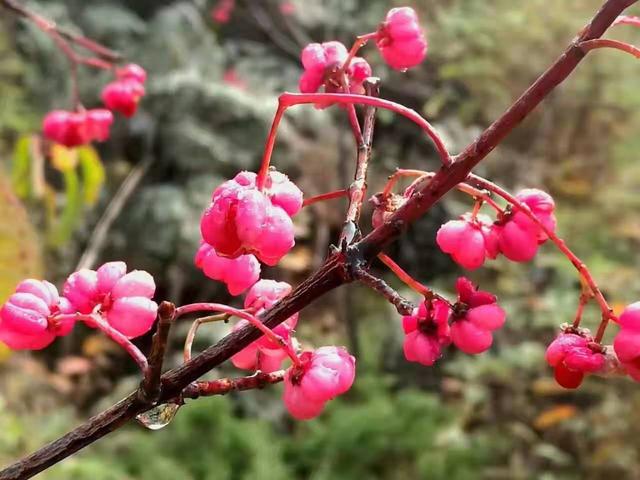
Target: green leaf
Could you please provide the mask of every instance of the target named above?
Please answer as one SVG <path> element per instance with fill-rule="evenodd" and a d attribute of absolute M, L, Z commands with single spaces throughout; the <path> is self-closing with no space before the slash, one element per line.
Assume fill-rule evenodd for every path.
<path fill-rule="evenodd" d="M 100 192 L 105 181 L 105 169 L 97 152 L 92 146 L 83 146 L 77 149 L 82 177 L 83 182 L 82 187 L 82 194 L 84 203 L 88 205 L 94 205 L 98 199 Z"/>
<path fill-rule="evenodd" d="M 14 146 L 12 162 L 12 176 L 11 174 L 13 188 L 15 193 L 18 197 L 23 199 L 28 198 L 31 194 L 31 158 L 30 151 L 31 139 L 30 135 L 23 135 L 19 137 Z"/>
<path fill-rule="evenodd" d="M 66 169 L 63 173 L 65 200 L 64 208 L 60 217 L 60 221 L 50 233 L 49 238 L 49 242 L 54 246 L 59 247 L 68 241 L 79 219 L 83 204 L 78 174 L 75 169 Z"/>

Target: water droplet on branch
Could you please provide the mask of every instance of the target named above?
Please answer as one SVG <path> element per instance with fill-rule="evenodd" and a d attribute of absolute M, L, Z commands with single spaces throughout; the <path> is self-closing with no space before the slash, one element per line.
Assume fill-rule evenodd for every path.
<path fill-rule="evenodd" d="M 168 403 L 159 405 L 151 409 L 136 416 L 136 420 L 147 429 L 154 430 L 159 430 L 165 427 L 172 421 L 181 405 L 174 403 Z"/>

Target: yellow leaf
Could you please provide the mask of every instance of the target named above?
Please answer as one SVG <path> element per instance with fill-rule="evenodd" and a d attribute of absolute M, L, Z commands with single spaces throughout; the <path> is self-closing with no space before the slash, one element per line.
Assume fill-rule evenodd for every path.
<path fill-rule="evenodd" d="M 544 411 L 537 416 L 533 423 L 533 425 L 536 429 L 545 430 L 574 417 L 577 413 L 577 409 L 574 405 L 568 404 L 559 404 L 561 405 L 556 405 Z"/>
<path fill-rule="evenodd" d="M 78 155 L 76 149 L 70 149 L 58 144 L 54 144 L 51 148 L 51 161 L 53 167 L 62 172 L 74 169 L 78 162 Z"/>
<path fill-rule="evenodd" d="M 82 175 L 82 186 L 84 202 L 89 205 L 95 204 L 98 199 L 102 186 L 105 180 L 105 171 L 100 158 L 96 150 L 90 146 L 83 146 L 77 149 Z"/>
<path fill-rule="evenodd" d="M 28 218 L 22 203 L 18 200 L 5 176 L 0 169 L 0 304 L 4 301 L 13 291 L 20 280 L 27 278 L 41 278 L 42 270 L 40 247 L 36 233 Z"/>
<path fill-rule="evenodd" d="M 2 364 L 6 362 L 9 358 L 11 356 L 12 350 L 8 347 L 2 343 L 0 341 L 0 364 Z"/>
<path fill-rule="evenodd" d="M 4 172 L 0 168 L 0 305 L 14 291 L 15 287 L 20 280 L 27 278 L 41 278 L 42 272 L 42 263 L 39 243 L 36 233 L 28 219 L 25 209 L 12 190 Z M 0 363 L 4 361 L 9 354 L 6 347 L 0 343 Z"/>

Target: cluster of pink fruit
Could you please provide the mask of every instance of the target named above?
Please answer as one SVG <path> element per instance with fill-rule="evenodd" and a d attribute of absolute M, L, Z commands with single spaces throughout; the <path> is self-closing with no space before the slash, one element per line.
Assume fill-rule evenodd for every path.
<path fill-rule="evenodd" d="M 113 122 L 113 112 L 118 112 L 127 117 L 134 116 L 139 102 L 145 92 L 146 71 L 137 64 L 129 64 L 115 70 L 116 80 L 106 85 L 103 90 L 101 96 L 106 109 L 102 108 L 85 110 L 81 109 L 76 111 L 58 110 L 51 111 L 45 116 L 42 127 L 44 135 L 52 141 L 70 148 L 96 141 L 102 142 L 109 138 L 110 128 Z"/>
<path fill-rule="evenodd" d="M 460 276 L 455 284 L 459 299 L 451 306 L 446 300 L 439 298 L 428 298 L 409 316 L 403 317 L 402 322 L 405 334 L 404 351 L 407 360 L 430 366 L 441 356 L 443 347 L 453 344 L 467 354 L 479 354 L 489 349 L 493 341 L 492 332 L 504 325 L 506 313 L 496 302 L 496 297 L 488 292 L 477 290 L 469 279 Z"/>
<path fill-rule="evenodd" d="M 231 357 L 236 368 L 271 373 L 280 370 L 287 356 L 293 361 L 284 374 L 284 404 L 292 416 L 301 420 L 316 417 L 324 408 L 326 402 L 348 391 L 355 379 L 355 359 L 343 347 L 327 346 L 303 353 L 294 335 L 298 317 L 297 312 L 271 331 L 255 319 L 291 292 L 290 284 L 261 278 L 261 262 L 274 267 L 295 245 L 293 219 L 303 206 L 303 192 L 285 175 L 269 167 L 270 152 L 268 148 L 259 173 L 241 172 L 215 189 L 200 222 L 202 241 L 193 261 L 208 277 L 225 283 L 231 296 L 246 293 L 242 312 L 221 304 L 195 304 L 243 317 L 233 328 L 234 332 L 252 323 L 266 334 Z M 14 349 L 42 349 L 59 336 L 67 335 L 79 319 L 91 327 L 114 330 L 126 338 L 135 338 L 151 330 L 159 308 L 152 298 L 156 288 L 152 277 L 144 271 L 126 272 L 126 264 L 112 261 L 95 270 L 79 270 L 68 277 L 61 297 L 55 287 L 46 281 L 24 280 L 0 310 L 0 339 Z M 436 243 L 460 265 L 473 271 L 500 254 L 515 262 L 531 261 L 542 243 L 555 236 L 554 200 L 541 190 L 529 189 L 507 199 L 511 205 L 506 210 L 489 201 L 498 214 L 495 220 L 477 212 L 485 200 L 477 198 L 475 210 L 443 225 L 437 233 Z M 442 355 L 442 349 L 452 344 L 467 354 L 480 354 L 492 346 L 493 332 L 503 326 L 506 315 L 493 294 L 477 289 L 470 280 L 462 276 L 456 281 L 457 301 L 450 302 L 419 284 L 417 290 L 425 295 L 424 301 L 401 321 L 405 334 L 403 349 L 407 360 L 430 366 Z M 340 42 L 313 43 L 303 49 L 301 59 L 304 70 L 299 83 L 301 93 L 314 93 L 323 88 L 326 93 L 363 94 L 363 81 L 372 74 L 368 61 L 354 55 L 367 40 L 374 39 L 384 60 L 394 69 L 404 70 L 417 65 L 426 57 L 427 42 L 413 10 L 405 7 L 392 9 L 375 32 L 359 37 L 350 52 Z M 547 362 L 554 368 L 557 382 L 568 388 L 578 387 L 585 374 L 601 371 L 607 362 L 605 347 L 576 325 L 565 328 L 547 349 Z M 45 120 L 44 131 L 48 137 L 69 147 L 95 139 L 106 140 L 112 117 L 109 109 L 80 112 L 51 112 Z M 146 74 L 139 66 L 129 65 L 117 71 L 117 80 L 106 86 L 101 97 L 108 108 L 131 117 L 143 92 Z M 640 302 L 629 306 L 618 320 L 621 328 L 612 345 L 622 366 L 635 380 L 640 381 Z M 410 186 L 403 196 L 387 196 L 386 191 L 374 197 L 386 199 L 374 213 L 374 228 L 383 223 L 414 191 Z M 225 2 L 226 9 L 233 8 L 233 1 Z"/>
<path fill-rule="evenodd" d="M 515 210 L 500 212 L 493 223 L 487 215 L 469 213 L 465 214 L 458 220 L 449 221 L 438 230 L 436 241 L 442 251 L 449 254 L 462 267 L 469 270 L 474 270 L 482 266 L 487 258 L 494 259 L 500 254 L 513 261 L 526 262 L 534 258 L 540 245 L 548 239 L 545 229 L 555 233 L 556 221 L 554 213 L 555 205 L 552 197 L 545 192 L 535 189 L 526 189 L 516 195 L 517 200 L 528 207 L 530 211 L 543 225 L 544 229 L 523 211 Z"/>
<path fill-rule="evenodd" d="M 153 278 L 147 272 L 135 270 L 127 273 L 125 262 L 110 262 L 103 265 L 96 271 L 85 269 L 72 273 L 65 282 L 62 297 L 55 286 L 48 282 L 29 279 L 22 281 L 0 310 L 0 340 L 13 349 L 18 350 L 26 349 L 35 350 L 45 348 L 58 336 L 68 335 L 76 320 L 81 320 L 93 327 L 103 321 L 126 337 L 131 338 L 137 337 L 149 331 L 155 321 L 158 305 L 151 299 L 155 292 L 155 284 Z"/>
<path fill-rule="evenodd" d="M 200 227 L 203 240 L 194 262 L 208 277 L 225 283 L 231 295 L 238 295 L 248 289 L 243 308 L 255 314 L 260 314 L 292 291 L 287 283 L 260 279 L 260 261 L 273 267 L 295 244 L 292 218 L 303 206 L 303 192 L 283 174 L 273 169 L 261 169 L 261 174 L 243 171 L 214 190 L 211 203 L 202 216 Z M 347 391 L 352 385 L 355 375 L 355 359 L 343 348 L 330 346 L 298 354 L 285 376 L 284 403 L 291 414 L 299 420 L 318 416 L 327 401 Z M 323 86 L 326 93 L 364 93 L 363 81 L 373 73 L 366 60 L 349 53 L 343 44 L 333 41 L 321 44 L 313 43 L 303 49 L 301 59 L 304 70 L 299 83 L 301 93 L 315 93 Z M 374 38 L 383 57 L 391 67 L 403 70 L 418 65 L 426 56 L 427 43 L 414 11 L 408 7 L 391 10 L 377 32 L 361 37 L 364 41 Z M 287 348 L 265 335 L 232 357 L 233 365 L 242 369 L 272 372 L 279 369 L 290 351 L 297 352 L 299 345 L 293 335 L 298 319 L 297 313 L 272 331 Z M 232 329 L 237 330 L 249 323 L 242 319 Z"/>
<path fill-rule="evenodd" d="M 372 74 L 371 66 L 364 58 L 355 56 L 355 51 L 365 40 L 374 39 L 383 58 L 393 69 L 404 70 L 419 65 L 427 55 L 427 41 L 414 10 L 406 6 L 390 10 L 376 32 L 361 36 L 361 42 L 356 42 L 354 51 L 350 53 L 343 44 L 337 41 L 309 44 L 302 50 L 301 59 L 304 71 L 299 81 L 299 88 L 302 93 L 315 93 L 323 86 L 325 93 L 349 93 L 360 94 L 364 93 L 363 81 Z"/>
<path fill-rule="evenodd" d="M 249 289 L 244 299 L 244 308 L 258 316 L 292 291 L 288 283 L 265 279 L 260 280 L 260 262 L 273 266 L 294 247 L 294 230 L 291 218 L 301 210 L 303 202 L 303 192 L 283 174 L 271 169 L 262 183 L 254 172 L 241 172 L 215 189 L 210 206 L 204 212 L 201 221 L 202 244 L 195 257 L 195 263 L 208 277 L 225 283 L 230 294 L 237 295 Z M 285 378 L 285 406 L 294 417 L 301 419 L 311 418 L 319 414 L 326 402 L 349 389 L 355 377 L 355 359 L 343 349 L 335 347 L 323 347 L 313 352 L 304 352 L 298 356 L 298 363 L 289 368 Z M 258 370 L 269 373 L 278 370 L 288 355 L 287 350 L 271 338 L 264 336 L 233 356 L 232 363 L 238 368 L 253 371 Z M 273 333 L 289 346 L 288 350 L 296 352 L 299 346 L 293 335 L 299 317 L 295 314 L 273 329 Z M 241 320 L 232 327 L 235 332 L 249 324 L 248 320 Z"/>
<path fill-rule="evenodd" d="M 287 283 L 260 279 L 260 261 L 273 267 L 295 245 L 292 218 L 303 206 L 303 193 L 285 175 L 274 170 L 265 169 L 260 174 L 242 172 L 213 191 L 211 204 L 203 214 L 200 225 L 203 241 L 195 257 L 195 264 L 210 278 L 224 282 L 232 296 L 248 291 L 244 303 L 245 311 L 258 315 L 272 306 L 292 290 Z M 72 274 L 65 283 L 62 298 L 51 283 L 28 280 L 22 282 L 0 311 L 0 339 L 13 349 L 40 349 L 71 330 L 75 321 L 80 320 L 92 327 L 100 327 L 103 322 L 127 338 L 133 338 L 150 331 L 157 313 L 157 304 L 151 300 L 156 288 L 149 273 L 138 271 L 127 273 L 123 262 L 110 262 L 95 271 L 85 269 Z M 284 401 L 293 417 L 305 419 L 319 415 L 327 401 L 347 391 L 352 385 L 355 375 L 355 359 L 340 347 L 323 347 L 316 350 L 292 354 L 293 365 L 286 371 Z M 103 89 L 102 98 L 108 110 L 101 109 L 78 112 L 54 111 L 45 117 L 43 129 L 47 138 L 71 148 L 95 140 L 107 140 L 113 118 L 110 110 L 129 116 L 134 114 L 139 100 L 144 93 L 145 71 L 137 65 L 129 65 L 116 71 L 116 80 Z M 369 64 L 359 57 L 351 58 L 344 45 L 337 42 L 309 45 L 302 53 L 304 71 L 300 83 L 302 91 L 317 91 L 323 84 L 327 92 L 345 92 L 342 79 L 336 76 L 341 69 L 346 71 L 348 92 L 363 93 L 362 82 L 372 73 Z M 384 58 L 393 68 L 404 69 L 417 65 L 425 57 L 427 45 L 413 9 L 401 8 L 391 10 L 378 31 L 365 37 L 375 39 Z M 297 313 L 272 330 L 272 335 L 262 337 L 232 357 L 235 366 L 242 369 L 271 372 L 280 368 L 284 359 L 300 348 L 293 335 L 298 318 Z M 232 327 L 236 330 L 245 326 L 249 320 L 242 320 Z"/>

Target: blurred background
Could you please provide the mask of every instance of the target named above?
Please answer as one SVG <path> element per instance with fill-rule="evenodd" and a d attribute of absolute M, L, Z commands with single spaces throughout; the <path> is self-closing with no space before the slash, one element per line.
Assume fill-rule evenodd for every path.
<path fill-rule="evenodd" d="M 0 302 L 26 277 L 47 278 L 59 286 L 79 262 L 88 267 L 117 258 L 155 275 L 159 298 L 181 303 L 231 300 L 224 288 L 195 269 L 192 259 L 199 242 L 198 220 L 215 186 L 241 169 L 256 169 L 279 91 L 297 91 L 300 49 L 308 42 L 338 39 L 350 46 L 355 35 L 373 31 L 391 6 L 413 5 L 427 29 L 431 52 L 423 65 L 404 74 L 387 69 L 371 45 L 362 51 L 382 80 L 382 96 L 418 109 L 441 130 L 453 152 L 459 151 L 515 99 L 560 53 L 601 4 L 600 0 L 531 1 L 488 0 L 238 0 L 234 2 L 151 0 L 60 0 L 28 2 L 28 6 L 121 52 L 148 70 L 147 94 L 136 118 L 118 119 L 109 142 L 82 150 L 75 160 L 39 155 L 39 125 L 47 110 L 70 107 L 70 87 L 67 60 L 41 32 L 3 12 L 0 25 Z M 521 265 L 498 260 L 469 276 L 484 288 L 498 293 L 509 319 L 489 352 L 473 358 L 452 350 L 430 370 L 403 361 L 400 319 L 391 307 L 364 288 L 353 284 L 332 293 L 302 312 L 298 335 L 304 345 L 343 344 L 359 356 L 356 386 L 312 422 L 292 422 L 280 402 L 281 387 L 188 402 L 165 429 L 153 432 L 133 423 L 43 473 L 39 479 L 197 479 L 565 479 L 640 479 L 640 389 L 628 379 L 589 378 L 577 392 L 557 388 L 542 355 L 561 322 L 572 321 L 580 288 L 573 267 L 547 244 L 533 263 Z M 510 188 L 537 187 L 550 191 L 558 202 L 559 232 L 591 268 L 617 309 L 640 298 L 640 165 L 637 161 L 640 95 L 637 63 L 618 52 L 596 51 L 476 171 Z M 136 388 L 139 377 L 133 362 L 107 340 L 81 325 L 71 335 L 38 353 L 12 353 L 0 344 L 0 464 L 10 463 L 58 436 Z M 309 196 L 347 186 L 353 171 L 355 149 L 343 110 L 296 107 L 287 113 L 273 162 L 291 176 Z M 469 208 L 468 200 L 452 192 L 388 252 L 414 276 L 449 295 L 460 269 L 434 247 L 437 225 Z M 296 284 L 320 264 L 342 223 L 345 201 L 338 200 L 308 208 L 296 218 L 297 246 L 276 268 L 263 269 L 264 276 Z M 380 111 L 376 130 L 370 184 L 373 194 L 397 166 L 436 169 L 438 160 L 431 146 L 414 124 Z M 110 75 L 85 69 L 80 72 L 81 96 L 86 107 L 99 105 L 99 91 Z M 193 346 L 198 351 L 225 335 L 229 327 L 206 325 Z M 181 346 L 189 321 L 174 329 L 167 367 L 181 363 Z M 640 44 L 640 33 L 616 26 L 614 37 Z M 238 374 L 230 364 L 210 373 L 211 378 Z M 585 321 L 596 326 L 598 312 L 589 306 Z M 402 290 L 401 286 L 377 264 L 374 269 Z M 369 230 L 370 209 L 363 216 L 363 229 Z M 146 350 L 150 338 L 135 341 Z"/>

